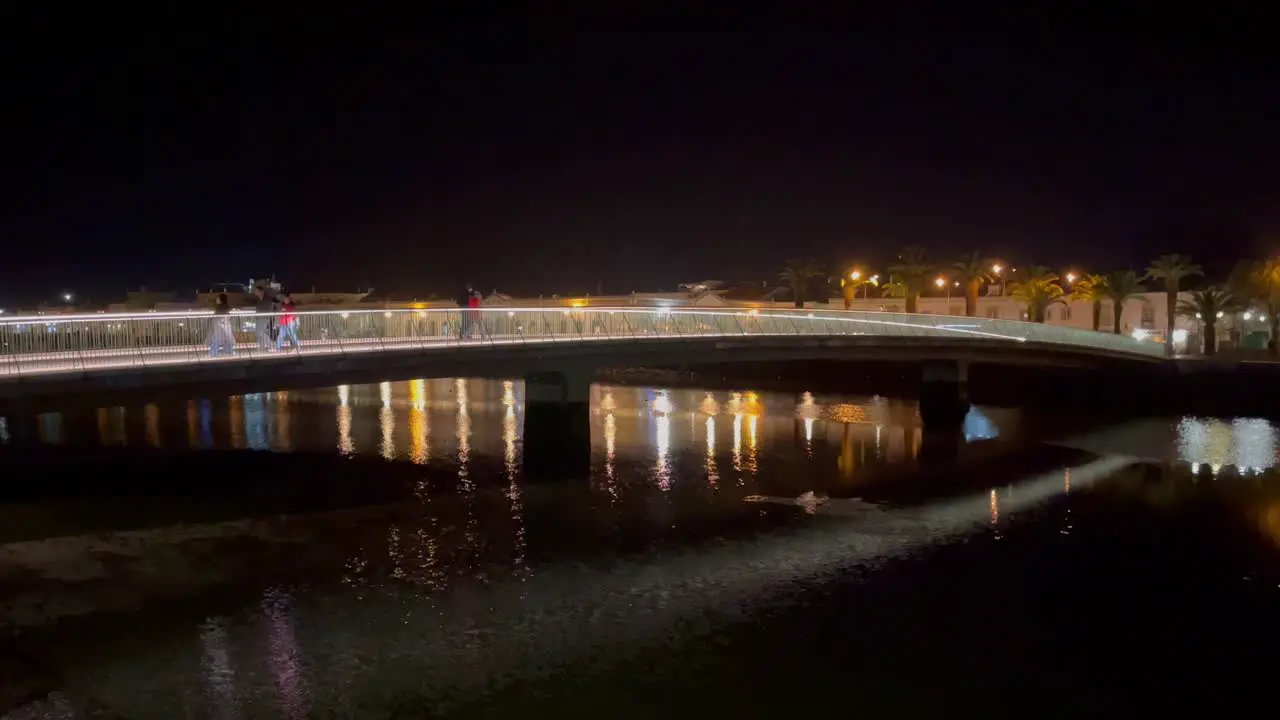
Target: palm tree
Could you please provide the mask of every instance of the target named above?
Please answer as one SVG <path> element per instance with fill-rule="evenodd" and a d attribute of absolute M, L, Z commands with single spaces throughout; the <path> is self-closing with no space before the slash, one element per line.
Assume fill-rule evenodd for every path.
<path fill-rule="evenodd" d="M 1235 297 L 1242 301 L 1256 305 L 1266 317 L 1269 324 L 1270 334 L 1268 349 L 1271 357 L 1280 357 L 1280 258 L 1263 261 L 1242 261 L 1233 272 L 1228 282 L 1228 286 Z"/>
<path fill-rule="evenodd" d="M 854 263 L 848 266 L 839 278 L 829 278 L 829 282 L 834 284 L 838 280 L 844 302 L 844 308 L 847 310 L 851 309 L 853 301 L 856 297 L 859 289 L 872 283 L 870 273 L 860 269 L 862 265 Z"/>
<path fill-rule="evenodd" d="M 1009 294 L 1020 301 L 1026 306 L 1029 319 L 1033 322 L 1044 323 L 1047 310 L 1053 304 L 1063 302 L 1064 291 L 1058 283 L 1059 277 L 1047 268 L 1042 266 L 1033 266 L 1028 268 L 1023 280 L 1009 284 Z"/>
<path fill-rule="evenodd" d="M 1073 301 L 1090 302 L 1092 309 L 1092 329 L 1097 332 L 1100 328 L 1102 302 L 1105 298 L 1105 278 L 1096 274 L 1089 274 L 1078 279 L 1072 286 L 1069 299 Z"/>
<path fill-rule="evenodd" d="M 921 247 L 909 246 L 903 249 L 896 262 L 889 266 L 890 282 L 885 286 L 884 295 L 905 298 L 906 313 L 916 313 L 918 308 L 918 299 L 925 288 L 934 267 L 928 262 L 926 253 Z"/>
<path fill-rule="evenodd" d="M 1201 266 L 1193 262 L 1189 255 L 1167 254 L 1159 257 L 1148 266 L 1144 279 L 1162 280 L 1167 294 L 1167 325 L 1165 337 L 1166 354 L 1172 357 L 1174 349 L 1172 339 L 1174 328 L 1178 296 L 1180 289 L 1180 281 L 1184 278 L 1203 274 Z"/>
<path fill-rule="evenodd" d="M 971 317 L 977 316 L 978 297 L 983 282 L 991 280 L 990 269 L 994 264 L 993 260 L 985 257 L 979 252 L 975 251 L 970 255 L 954 263 L 952 267 L 952 275 L 963 285 L 965 300 L 965 315 Z"/>
<path fill-rule="evenodd" d="M 1110 300 L 1113 306 L 1113 328 L 1115 334 L 1120 334 L 1122 330 L 1122 317 L 1124 308 L 1127 302 L 1135 296 L 1145 291 L 1144 287 L 1140 284 L 1135 271 L 1116 271 L 1107 275 L 1102 286 L 1102 296 Z"/>
<path fill-rule="evenodd" d="M 1218 286 L 1211 286 L 1203 290 L 1190 293 L 1190 297 L 1176 307 L 1178 314 L 1200 320 L 1204 325 L 1204 355 L 1209 356 L 1216 354 L 1216 324 L 1218 319 L 1225 314 L 1235 312 L 1240 306 L 1235 297 L 1227 290 Z"/>
<path fill-rule="evenodd" d="M 791 259 L 785 266 L 779 277 L 791 289 L 795 308 L 803 308 L 811 282 L 826 275 L 817 261 L 809 259 Z"/>

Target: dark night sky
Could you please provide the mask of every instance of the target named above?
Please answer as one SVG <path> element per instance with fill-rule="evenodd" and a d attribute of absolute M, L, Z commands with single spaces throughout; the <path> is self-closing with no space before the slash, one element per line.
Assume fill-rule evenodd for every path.
<path fill-rule="evenodd" d="M 451 295 L 463 280 L 519 292 L 648 289 L 701 278 L 773 278 L 786 257 L 811 256 L 831 263 L 858 257 L 887 258 L 902 244 L 923 244 L 940 257 L 978 248 L 1013 260 L 1097 270 L 1140 265 L 1162 250 L 1191 252 L 1213 265 L 1268 252 L 1280 185 L 1280 101 L 1268 39 L 1242 29 L 1267 26 L 1265 16 L 1201 15 L 1191 19 L 1022 16 L 865 18 L 842 33 L 591 31 L 549 21 L 433 24 L 432 28 L 290 17 L 289 24 L 186 18 L 172 24 L 32 22 L 8 49 L 6 188 L 0 302 L 47 297 L 66 289 L 106 295 L 137 285 L 178 290 L 275 271 L 289 284 L 346 290 L 360 286 Z"/>

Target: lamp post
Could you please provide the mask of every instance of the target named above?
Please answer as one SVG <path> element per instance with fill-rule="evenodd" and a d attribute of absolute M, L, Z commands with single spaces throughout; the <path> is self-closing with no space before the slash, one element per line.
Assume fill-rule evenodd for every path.
<path fill-rule="evenodd" d="M 946 288 L 946 292 L 947 306 L 949 311 L 949 304 L 951 293 L 951 286 L 949 285 L 944 277 L 939 276 L 935 281 L 935 285 L 939 288 Z"/>
<path fill-rule="evenodd" d="M 996 263 L 991 266 L 991 271 L 994 281 L 999 289 L 999 296 L 1003 296 L 1004 290 L 1002 275 L 1004 268 L 1000 263 Z"/>
<path fill-rule="evenodd" d="M 866 289 L 864 296 L 865 299 L 869 299 L 869 292 L 870 286 L 878 286 L 878 274 L 870 277 L 865 285 Z"/>

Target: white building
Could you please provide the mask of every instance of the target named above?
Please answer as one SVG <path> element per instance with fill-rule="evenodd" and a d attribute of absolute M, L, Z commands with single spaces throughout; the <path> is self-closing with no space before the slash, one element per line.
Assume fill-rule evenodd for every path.
<path fill-rule="evenodd" d="M 1167 325 L 1167 295 L 1163 291 L 1137 294 L 1125 303 L 1120 319 L 1120 332 L 1156 342 L 1164 342 Z M 1045 325 L 1070 327 L 1087 330 L 1093 330 L 1093 304 L 1081 301 L 1065 301 L 1047 308 Z M 979 296 L 976 316 L 985 318 L 1026 321 L 1028 316 L 1025 306 L 1015 298 L 1007 296 Z M 1242 316 L 1230 315 L 1217 320 L 1216 329 L 1220 349 L 1236 346 L 1241 342 L 1240 334 L 1265 330 L 1263 319 L 1252 315 L 1247 322 Z M 1179 316 L 1175 318 L 1175 350 L 1180 353 L 1197 353 L 1202 345 L 1203 324 L 1195 318 Z M 964 316 L 965 302 L 962 293 L 949 297 L 923 297 L 919 299 L 917 311 L 924 314 Z M 869 311 L 903 312 L 904 302 L 901 298 L 855 298 L 850 309 Z M 1105 300 L 1100 307 L 1099 332 L 1114 332 L 1115 320 L 1113 304 Z M 843 299 L 831 299 L 829 306 L 844 308 Z M 1190 299 L 1190 293 L 1180 293 L 1180 301 Z"/>

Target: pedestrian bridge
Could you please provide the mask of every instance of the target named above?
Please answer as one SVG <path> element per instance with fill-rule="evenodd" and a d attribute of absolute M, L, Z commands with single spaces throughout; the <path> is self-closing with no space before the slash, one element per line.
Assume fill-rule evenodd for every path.
<path fill-rule="evenodd" d="M 1163 357 L 1163 345 L 1127 336 L 999 319 L 874 312 L 736 309 L 701 310 L 670 308 L 555 307 L 528 309 L 333 310 L 297 313 L 296 342 L 260 344 L 257 340 L 258 323 L 279 323 L 279 315 L 244 313 L 216 317 L 209 312 L 111 314 L 15 317 L 0 321 L 0 397 L 13 397 L 74 378 L 110 378 L 137 378 L 137 385 L 148 385 L 141 376 L 211 378 L 242 374 L 248 366 L 260 372 L 333 367 L 336 360 L 370 362 L 394 358 L 465 371 L 473 363 L 549 361 L 559 357 L 592 358 L 597 364 L 651 362 L 687 364 L 698 360 L 893 357 L 909 360 L 942 356 L 955 359 L 994 359 L 1004 362 L 1065 362 L 1089 358 L 1154 361 Z M 220 323 L 228 323 L 234 346 L 212 354 L 209 343 Z M 508 371 L 520 375 L 523 365 Z"/>

